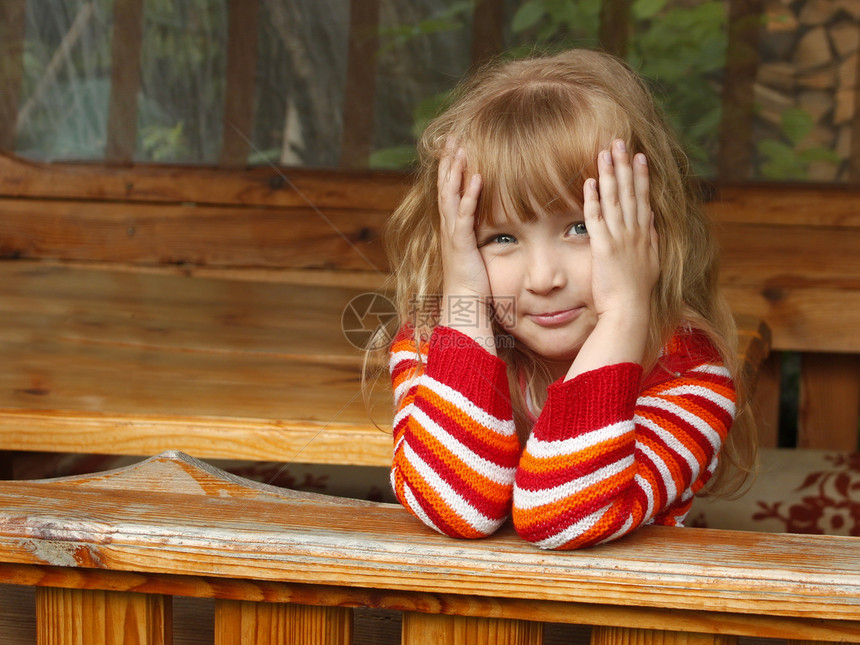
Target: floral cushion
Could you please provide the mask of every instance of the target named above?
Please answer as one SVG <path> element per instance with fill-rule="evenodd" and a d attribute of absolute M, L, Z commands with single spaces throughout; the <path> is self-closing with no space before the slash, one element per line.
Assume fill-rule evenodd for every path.
<path fill-rule="evenodd" d="M 687 525 L 692 526 L 752 531 L 860 536 L 860 453 L 851 453 L 798 449 L 762 449 L 760 471 L 751 487 L 740 498 L 727 500 L 723 499 L 697 498 L 687 519 Z"/>

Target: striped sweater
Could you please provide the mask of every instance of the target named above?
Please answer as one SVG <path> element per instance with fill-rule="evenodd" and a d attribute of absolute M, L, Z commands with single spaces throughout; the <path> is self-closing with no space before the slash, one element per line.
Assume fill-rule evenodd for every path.
<path fill-rule="evenodd" d="M 453 328 L 437 327 L 417 358 L 415 343 L 407 329 L 402 330 L 391 347 L 390 366 L 396 404 L 392 487 L 403 506 L 430 527 L 450 536 L 476 538 L 490 535 L 511 516 L 518 534 L 543 549 L 571 549 L 614 540 L 645 524 L 682 525 L 695 493 L 706 483 L 716 467 L 719 450 L 735 416 L 735 392 L 730 376 L 710 342 L 696 332 L 677 333 L 664 349 L 659 365 L 644 378 L 641 366 L 631 363 L 611 365 L 551 385 L 543 408 L 523 449 L 515 431 L 505 363 Z"/>

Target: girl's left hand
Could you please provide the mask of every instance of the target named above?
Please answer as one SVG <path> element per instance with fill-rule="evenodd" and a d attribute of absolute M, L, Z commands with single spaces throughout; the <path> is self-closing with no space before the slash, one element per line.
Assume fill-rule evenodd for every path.
<path fill-rule="evenodd" d="M 623 141 L 617 139 L 608 150 L 601 151 L 598 157 L 599 184 L 593 178 L 586 181 L 584 189 L 584 211 L 586 227 L 589 233 L 592 258 L 592 296 L 598 319 L 611 315 L 640 317 L 644 313 L 644 324 L 650 315 L 650 296 L 659 276 L 659 263 L 658 240 L 650 203 L 648 169 L 645 157 L 640 153 L 631 161 Z"/>

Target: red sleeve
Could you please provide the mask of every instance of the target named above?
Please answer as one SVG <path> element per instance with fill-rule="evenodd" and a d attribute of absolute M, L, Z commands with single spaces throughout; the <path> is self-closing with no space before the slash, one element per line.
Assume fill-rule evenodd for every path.
<path fill-rule="evenodd" d="M 437 327 L 427 343 L 417 347 L 409 329 L 402 330 L 392 345 L 390 365 L 396 404 L 394 423 L 394 455 L 391 473 L 392 485 L 400 503 L 427 525 L 443 533 L 458 537 L 482 537 L 494 532 L 509 516 L 514 475 L 520 447 L 514 427 L 505 364 L 475 343 L 472 339 L 451 328 Z"/>
<path fill-rule="evenodd" d="M 519 535 L 543 548 L 567 549 L 614 540 L 646 523 L 681 524 L 694 495 L 707 481 L 716 466 L 719 450 L 735 416 L 735 393 L 731 378 L 714 350 L 696 334 L 670 343 L 671 351 L 643 381 L 641 366 L 630 363 L 608 366 L 550 386 L 545 405 L 520 460 L 514 489 L 513 518 Z"/>

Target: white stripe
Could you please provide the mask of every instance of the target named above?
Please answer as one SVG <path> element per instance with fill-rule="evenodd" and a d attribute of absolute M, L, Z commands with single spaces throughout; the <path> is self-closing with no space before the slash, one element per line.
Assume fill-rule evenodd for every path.
<path fill-rule="evenodd" d="M 637 473 L 634 478 L 634 480 L 642 491 L 643 491 L 647 499 L 647 508 L 644 517 L 650 519 L 654 512 L 655 494 L 650 482 L 639 474 Z"/>
<path fill-rule="evenodd" d="M 438 493 L 446 505 L 472 528 L 483 535 L 488 535 L 495 531 L 504 520 L 494 520 L 486 517 L 473 507 L 464 499 L 427 464 L 418 455 L 406 441 L 403 446 L 403 451 L 406 458 L 418 473 L 420 477 Z"/>
<path fill-rule="evenodd" d="M 513 418 L 507 419 L 500 419 L 488 413 L 482 408 L 471 401 L 458 391 L 426 375 L 422 375 L 419 380 L 421 385 L 426 387 L 448 402 L 461 410 L 478 423 L 503 436 L 513 436 L 516 432 Z"/>
<path fill-rule="evenodd" d="M 628 515 L 627 519 L 621 528 L 617 531 L 607 538 L 601 541 L 600 544 L 608 543 L 618 538 L 627 534 L 633 527 L 633 519 L 632 515 Z"/>
<path fill-rule="evenodd" d="M 415 379 L 406 379 L 397 386 L 394 390 L 393 397 L 395 402 L 399 403 L 405 395 L 416 383 Z"/>
<path fill-rule="evenodd" d="M 537 547 L 545 549 L 553 549 L 561 546 L 592 528 L 596 524 L 598 523 L 607 510 L 608 506 L 598 510 L 566 528 L 562 531 L 554 535 L 534 543 Z"/>
<path fill-rule="evenodd" d="M 443 445 L 449 452 L 455 456 L 470 469 L 498 484 L 507 485 L 512 484 L 516 471 L 515 467 L 506 468 L 498 465 L 477 454 L 452 436 L 442 427 L 435 422 L 422 410 L 415 406 L 411 416 L 420 426 Z"/>
<path fill-rule="evenodd" d="M 731 378 L 731 374 L 727 368 L 722 365 L 712 364 L 703 364 L 689 371 L 722 376 L 729 378 Z"/>
<path fill-rule="evenodd" d="M 389 359 L 389 370 L 392 371 L 403 361 L 409 361 L 418 364 L 420 355 L 414 351 L 405 350 L 395 352 L 391 352 Z"/>
<path fill-rule="evenodd" d="M 624 420 L 568 439 L 549 441 L 544 441 L 531 436 L 527 443 L 527 450 L 529 454 L 538 459 L 544 459 L 573 454 L 594 446 L 614 438 L 623 436 L 625 433 L 633 431 L 634 425 L 631 420 Z"/>
<path fill-rule="evenodd" d="M 433 522 L 420 505 L 417 499 L 409 486 L 404 481 L 404 497 L 407 499 L 403 500 L 410 510 L 426 525 L 440 533 L 445 533 Z"/>
<path fill-rule="evenodd" d="M 712 402 L 728 412 L 734 417 L 735 413 L 735 405 L 733 401 L 706 387 L 698 386 L 682 386 L 661 392 L 659 396 L 700 397 Z"/>
<path fill-rule="evenodd" d="M 649 458 L 660 473 L 667 491 L 667 503 L 671 503 L 677 498 L 678 492 L 669 470 L 663 460 L 646 445 L 638 444 L 638 448 L 645 456 Z"/>
<path fill-rule="evenodd" d="M 695 456 L 686 445 L 677 439 L 672 433 L 656 424 L 653 420 L 643 417 L 636 416 L 636 422 L 648 428 L 654 432 L 666 446 L 678 453 L 687 463 L 692 473 L 691 482 L 697 481 L 701 470 L 701 466 Z"/>
<path fill-rule="evenodd" d="M 672 402 L 656 397 L 644 397 L 639 400 L 638 404 L 642 406 L 651 406 L 671 413 L 679 417 L 686 423 L 699 430 L 712 446 L 714 452 L 719 451 L 722 442 L 720 436 L 716 431 L 709 423 L 682 407 Z"/>
<path fill-rule="evenodd" d="M 601 468 L 587 475 L 564 483 L 553 488 L 533 490 L 525 490 L 515 485 L 513 494 L 514 504 L 518 509 L 527 510 L 540 506 L 551 504 L 576 494 L 588 487 L 615 475 L 634 464 L 634 459 L 631 454 L 611 464 Z"/>

